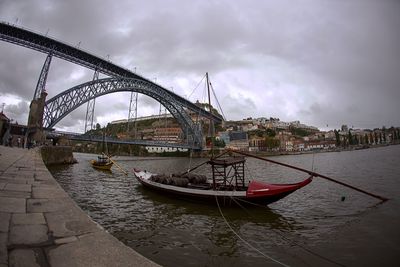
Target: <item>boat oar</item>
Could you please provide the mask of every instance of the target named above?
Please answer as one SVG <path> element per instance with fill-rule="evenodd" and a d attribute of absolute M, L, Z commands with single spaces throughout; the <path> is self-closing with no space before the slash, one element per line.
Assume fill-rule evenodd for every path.
<path fill-rule="evenodd" d="M 268 159 L 249 154 L 245 152 L 232 150 L 227 150 L 229 151 L 246 156 L 251 157 L 268 162 L 269 162 L 283 166 L 290 168 L 307 173 L 313 176 L 323 178 L 325 179 L 339 184 L 357 191 L 368 195 L 375 198 L 379 199 L 383 202 L 384 202 L 390 199 L 371 193 L 359 188 L 355 187 L 351 185 L 334 179 L 318 173 L 304 169 L 298 167 L 283 163 Z"/>
<path fill-rule="evenodd" d="M 113 160 L 110 158 L 112 157 L 110 157 L 103 152 L 102 154 L 108 157 L 108 158 L 112 163 L 113 161 L 113 165 L 114 164 L 126 175 L 128 175 L 128 172 L 126 171 L 118 164 Z"/>

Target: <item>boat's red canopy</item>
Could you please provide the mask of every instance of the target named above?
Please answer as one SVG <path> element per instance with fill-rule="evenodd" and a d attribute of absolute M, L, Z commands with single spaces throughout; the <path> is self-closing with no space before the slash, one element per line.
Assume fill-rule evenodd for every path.
<path fill-rule="evenodd" d="M 271 196 L 283 194 L 290 193 L 308 184 L 312 181 L 312 176 L 307 179 L 301 182 L 293 184 L 270 184 L 257 181 L 251 181 L 249 184 L 246 194 L 246 196 L 250 198 L 252 197 Z"/>

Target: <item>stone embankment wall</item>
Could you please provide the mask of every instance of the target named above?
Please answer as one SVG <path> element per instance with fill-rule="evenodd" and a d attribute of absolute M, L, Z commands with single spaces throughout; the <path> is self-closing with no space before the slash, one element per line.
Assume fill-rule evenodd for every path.
<path fill-rule="evenodd" d="M 73 201 L 52 176 L 44 164 L 39 152 L 40 148 L 28 149 L 15 148 L 0 146 L 0 267 L 11 266 L 39 266 L 66 267 L 74 266 L 79 267 L 94 266 L 98 267 L 119 266 L 133 266 L 158 267 L 159 265 L 144 257 L 112 236 L 96 223 Z M 42 150 L 53 156 L 58 159 L 65 159 L 56 154 L 52 155 L 53 151 L 65 151 L 69 149 L 50 148 Z"/>
<path fill-rule="evenodd" d="M 46 165 L 63 164 L 70 164 L 75 163 L 77 162 L 73 155 L 72 147 L 70 146 L 44 146 L 42 147 L 41 148 L 41 152 L 42 158 L 44 162 Z"/>

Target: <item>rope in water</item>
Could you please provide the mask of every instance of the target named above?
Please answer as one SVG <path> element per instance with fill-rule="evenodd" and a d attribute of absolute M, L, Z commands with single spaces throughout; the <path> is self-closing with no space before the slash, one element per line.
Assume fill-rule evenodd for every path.
<path fill-rule="evenodd" d="M 264 257 L 269 259 L 283 266 L 288 267 L 290 266 L 277 260 L 259 250 L 245 240 L 234 230 L 226 219 L 220 207 L 219 202 L 217 196 L 215 196 L 216 202 L 220 213 L 224 221 L 231 231 L 243 242 L 252 249 L 256 251 L 261 255 Z"/>
<path fill-rule="evenodd" d="M 280 236 L 287 241 L 292 243 L 294 245 L 299 247 L 313 255 L 329 262 L 335 264 L 339 266 L 345 267 L 345 265 L 330 259 L 313 251 L 302 245 L 286 237 L 281 233 L 272 229 L 270 230 L 272 231 Z M 249 213 L 245 207 L 237 202 L 235 201 L 239 201 L 259 207 L 266 209 L 269 207 L 257 204 L 241 199 L 237 198 L 238 199 L 234 200 L 238 205 L 248 213 Z"/>

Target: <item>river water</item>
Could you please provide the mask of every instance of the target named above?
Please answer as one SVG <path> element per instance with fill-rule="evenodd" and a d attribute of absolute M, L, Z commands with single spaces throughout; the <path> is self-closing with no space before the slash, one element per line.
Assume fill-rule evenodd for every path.
<path fill-rule="evenodd" d="M 116 157 L 115 161 L 131 173 L 126 177 L 114 164 L 112 172 L 96 171 L 88 163 L 96 155 L 76 153 L 75 157 L 79 163 L 75 165 L 51 167 L 50 171 L 61 185 L 86 213 L 117 238 L 146 257 L 164 266 L 263 266 L 276 264 L 268 257 L 284 262 L 288 251 L 294 247 L 309 249 L 316 245 L 328 234 L 334 234 L 343 226 L 361 218 L 372 209 L 379 201 L 368 196 L 320 178 L 314 178 L 312 183 L 283 199 L 264 208 L 232 208 L 222 207 L 222 214 L 216 205 L 209 205 L 178 200 L 143 189 L 130 171 L 134 168 L 145 169 L 157 173 L 167 173 L 183 171 L 204 161 L 204 159 L 166 158 Z M 398 202 L 400 193 L 400 145 L 361 150 L 273 157 L 273 160 L 290 164 L 315 171 Z M 288 183 L 302 181 L 307 175 L 303 173 L 254 159 L 248 158 L 246 164 L 246 177 L 276 183 Z M 199 173 L 210 174 L 206 166 L 198 170 Z"/>

